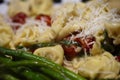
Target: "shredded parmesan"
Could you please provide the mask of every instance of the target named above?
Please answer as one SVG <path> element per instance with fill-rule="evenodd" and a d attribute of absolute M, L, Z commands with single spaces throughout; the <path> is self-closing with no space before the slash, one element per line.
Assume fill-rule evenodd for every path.
<path fill-rule="evenodd" d="M 35 27 L 33 26 L 39 27 L 40 34 L 41 33 L 43 33 L 46 29 L 51 28 L 43 21 L 36 20 L 34 19 L 29 18 L 25 21 L 27 22 L 21 26 L 20 27 L 18 31 L 17 32 L 21 33 L 19 32 L 24 31 L 22 30 L 26 27 Z"/>
<path fill-rule="evenodd" d="M 82 25 L 86 27 L 82 28 L 82 32 L 79 34 L 75 36 L 78 37 L 83 37 L 87 35 L 92 35 L 96 34 L 99 30 L 104 30 L 105 29 L 104 25 L 106 21 L 120 21 L 120 16 L 116 14 L 116 9 L 112 9 L 107 11 L 106 8 L 108 8 L 108 3 L 106 3 L 102 4 L 102 1 L 100 1 L 96 3 L 96 4 L 95 6 L 95 2 L 94 5 L 92 2 L 88 3 L 87 2 L 87 6 L 80 15 L 80 20 L 83 20 L 84 18 L 82 15 L 87 11 L 85 10 L 90 10 L 89 14 L 87 15 L 89 15 L 89 19 L 87 20 L 86 21 L 85 25 Z M 96 5 L 99 5 L 99 7 L 97 6 Z"/>

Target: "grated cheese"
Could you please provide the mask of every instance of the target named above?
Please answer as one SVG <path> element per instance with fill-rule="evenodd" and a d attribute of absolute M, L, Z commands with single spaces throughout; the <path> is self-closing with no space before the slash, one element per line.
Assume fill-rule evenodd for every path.
<path fill-rule="evenodd" d="M 22 25 L 21 26 L 18 30 L 18 31 L 16 32 L 21 33 L 25 27 L 34 27 L 34 26 L 38 27 L 39 27 L 39 29 L 40 33 L 44 33 L 43 32 L 47 30 L 45 29 L 51 28 L 43 21 L 41 21 L 30 18 L 29 17 L 26 21 L 26 23 Z M 33 26 L 32 26 L 32 25 L 33 25 Z"/>
<path fill-rule="evenodd" d="M 101 4 L 104 3 L 100 0 L 100 1 L 95 4 L 96 3 L 93 4 L 92 0 L 91 2 L 86 4 L 87 7 L 84 9 L 82 13 L 80 13 L 80 18 L 79 18 L 82 22 L 83 18 L 86 22 L 84 25 L 80 25 L 80 26 L 82 29 L 82 32 L 81 32 L 75 36 L 75 38 L 79 37 L 83 37 L 89 35 L 94 35 L 100 30 L 104 30 L 105 29 L 104 25 L 106 21 L 120 21 L 120 16 L 116 14 L 117 9 L 116 11 L 116 9 L 111 9 L 110 11 L 110 9 L 107 11 L 104 10 L 107 8 L 108 8 L 108 3 Z M 89 19 L 86 20 L 83 15 L 86 11 L 86 10 L 90 10 L 89 14 L 87 15 L 89 15 Z M 81 26 L 85 26 L 83 27 L 81 27 Z M 95 6 L 98 5 L 100 6 Z"/>

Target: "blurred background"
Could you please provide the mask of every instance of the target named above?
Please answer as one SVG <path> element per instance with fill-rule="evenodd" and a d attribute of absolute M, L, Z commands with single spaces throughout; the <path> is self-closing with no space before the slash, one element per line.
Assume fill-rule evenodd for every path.
<path fill-rule="evenodd" d="M 55 3 L 59 3 L 64 2 L 72 1 L 76 2 L 81 1 L 85 2 L 89 0 L 54 0 Z M 0 3 L 7 2 L 10 0 L 0 0 Z"/>
<path fill-rule="evenodd" d="M 7 6 L 8 8 L 7 4 L 8 5 L 10 0 L 0 0 L 0 13 L 5 14 L 7 11 Z M 56 5 L 59 5 L 60 3 L 73 2 L 81 2 L 79 1 L 83 2 L 86 2 L 90 0 L 53 0 Z M 109 4 L 114 8 L 119 8 L 120 10 L 120 0 L 106 0 L 104 1 L 109 1 Z"/>
<path fill-rule="evenodd" d="M 5 14 L 7 10 L 7 4 L 9 4 L 9 0 L 0 0 L 0 13 Z M 85 2 L 89 0 L 87 0 L 53 0 L 55 4 L 63 3 L 70 2 L 78 2 L 80 1 Z"/>

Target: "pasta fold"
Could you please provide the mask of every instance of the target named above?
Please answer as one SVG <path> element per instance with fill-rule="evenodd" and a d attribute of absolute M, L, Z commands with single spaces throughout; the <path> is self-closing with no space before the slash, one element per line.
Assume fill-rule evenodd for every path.
<path fill-rule="evenodd" d="M 90 79 L 95 79 L 96 77 L 102 79 L 100 78 L 105 79 L 113 79 L 117 77 L 119 73 L 120 69 L 119 61 L 118 63 L 113 56 L 109 53 L 108 52 L 104 52 L 103 54 L 95 56 L 87 57 L 85 59 L 81 59 L 79 63 L 79 70 L 78 68 L 79 71 L 78 72 L 79 74 L 84 76 L 87 77 L 92 78 Z"/>
<path fill-rule="evenodd" d="M 0 19 L 0 46 L 6 47 L 10 47 L 9 46 L 10 41 L 13 39 L 14 34 L 12 28 L 2 20 L 2 22 Z"/>
<path fill-rule="evenodd" d="M 28 25 L 18 30 L 14 38 L 14 42 L 15 46 L 20 45 L 24 46 L 28 46 L 34 44 L 46 42 L 51 42 L 53 39 L 54 41 L 55 35 L 53 31 L 52 31 L 50 27 L 45 26 L 41 26 L 39 28 L 37 25 L 33 24 L 29 25 Z"/>
<path fill-rule="evenodd" d="M 34 16 L 40 14 L 45 14 L 50 15 L 52 10 L 53 3 L 52 0 L 10 0 L 10 3 L 8 9 L 8 14 L 9 16 L 13 16 L 18 13 L 20 12 L 24 12 L 25 13 L 29 16 Z"/>
<path fill-rule="evenodd" d="M 36 55 L 44 57 L 53 61 L 58 64 L 62 64 L 63 62 L 64 51 L 63 50 L 61 46 L 62 45 L 55 45 L 57 46 L 49 47 L 45 47 L 36 49 L 33 54 Z"/>
<path fill-rule="evenodd" d="M 110 23 L 106 23 L 105 26 L 108 33 L 108 35 L 109 37 L 114 39 L 113 43 L 116 44 L 120 44 L 120 30 L 119 32 L 120 28 L 120 22 L 115 22 L 117 23 L 113 22 L 108 22 Z"/>
<path fill-rule="evenodd" d="M 79 17 L 79 15 L 80 11 L 78 10 L 81 10 L 82 12 L 82 10 L 85 5 L 86 4 L 80 3 L 77 4 L 73 3 L 68 3 L 63 5 L 62 6 L 62 7 L 55 9 L 54 13 L 55 12 L 56 13 L 51 14 L 54 16 L 52 17 L 53 21 L 52 27 L 53 31 L 57 34 L 56 38 L 57 36 L 57 40 L 61 40 L 62 39 L 66 36 L 73 32 L 81 30 L 80 26 L 82 26 L 80 24 L 81 22 L 78 17 Z"/>

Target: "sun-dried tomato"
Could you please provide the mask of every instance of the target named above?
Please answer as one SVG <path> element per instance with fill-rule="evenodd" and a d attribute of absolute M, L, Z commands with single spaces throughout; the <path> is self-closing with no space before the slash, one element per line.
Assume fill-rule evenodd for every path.
<path fill-rule="evenodd" d="M 16 32 L 16 30 L 17 30 L 21 27 L 19 26 L 12 26 L 13 31 Z"/>
<path fill-rule="evenodd" d="M 47 15 L 42 14 L 38 14 L 40 15 L 37 15 L 35 19 L 38 20 L 42 20 L 47 23 L 48 26 L 51 26 L 51 17 Z"/>
<path fill-rule="evenodd" d="M 116 56 L 115 60 L 116 59 L 119 63 L 120 61 L 120 56 Z"/>
<path fill-rule="evenodd" d="M 27 17 L 27 15 L 25 13 L 21 12 L 18 13 L 14 16 L 12 18 L 12 22 L 14 22 L 24 24 Z"/>
<path fill-rule="evenodd" d="M 71 46 L 65 45 L 63 45 L 64 53 L 67 60 L 71 60 L 76 56 L 78 55 L 78 52 L 75 51 L 76 46 L 74 45 L 69 45 Z"/>
<path fill-rule="evenodd" d="M 82 38 L 84 37 L 80 38 L 76 38 L 75 41 L 79 43 L 82 47 L 84 49 L 86 49 L 86 51 L 89 51 L 92 47 L 94 43 L 91 43 L 95 41 L 95 38 L 92 36 L 85 36 L 87 37 Z"/>

